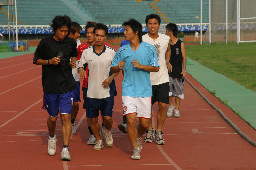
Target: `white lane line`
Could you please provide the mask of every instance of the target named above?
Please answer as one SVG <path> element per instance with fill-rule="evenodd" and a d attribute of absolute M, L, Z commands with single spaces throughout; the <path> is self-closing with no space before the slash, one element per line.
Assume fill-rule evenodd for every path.
<path fill-rule="evenodd" d="M 27 57 L 22 56 L 24 57 L 16 58 L 13 57 L 11 58 L 15 60 L 10 60 L 10 58 L 4 58 L 8 61 L 0 62 L 0 64 L 2 64 L 12 62 L 14 62 L 18 60 L 23 60 L 27 58 L 31 58 L 31 56 L 25 56 Z M 0 59 L 3 60 L 5 59 Z M 26 55 L 26 54 L 25 53 L 25 55 Z"/>
<path fill-rule="evenodd" d="M 157 147 L 162 155 L 163 155 L 168 162 L 178 170 L 182 170 L 183 169 L 179 167 L 168 155 L 160 145 L 157 145 Z M 155 122 L 153 117 L 152 120 L 152 125 L 155 125 Z M 153 108 L 152 110 L 152 116 L 153 114 Z"/>
<path fill-rule="evenodd" d="M 2 95 L 10 91 L 22 86 L 33 81 L 38 79 L 42 77 L 40 76 L 31 80 L 21 84 L 13 88 L 12 88 L 0 93 L 0 95 Z"/>
<path fill-rule="evenodd" d="M 86 111 L 79 121 L 76 126 L 76 129 L 78 129 L 80 125 L 85 118 L 86 116 Z M 69 169 L 68 166 L 67 161 L 62 161 L 63 163 L 63 168 L 64 170 L 68 170 Z M 70 140 L 71 140 L 73 135 L 71 132 L 71 135 Z"/>
<path fill-rule="evenodd" d="M 78 167 L 124 167 L 139 166 L 171 166 L 171 164 L 131 164 L 117 165 L 99 165 L 101 164 L 97 165 L 89 165 L 83 164 L 85 165 L 70 166 L 68 166 L 73 168 Z"/>
<path fill-rule="evenodd" d="M 43 100 L 41 99 L 39 100 L 25 109 L 25 110 L 22 111 L 12 118 L 7 121 L 1 125 L 0 124 L 0 128 L 4 127 L 5 126 L 9 123 L 16 119 L 17 118 L 30 109 L 37 104 Z"/>
<path fill-rule="evenodd" d="M 38 67 L 31 67 L 33 68 L 26 69 L 22 71 L 11 74 L 10 74 L 6 76 L 0 77 L 0 79 L 1 79 L 11 76 L 24 72 L 35 68 L 40 68 Z"/>
<path fill-rule="evenodd" d="M 32 61 L 28 61 L 30 62 L 19 63 L 21 64 L 12 65 L 7 67 L 1 67 L 0 69 L 5 69 L 15 67 L 19 65 L 22 65 L 27 63 L 31 63 L 32 65 Z"/>

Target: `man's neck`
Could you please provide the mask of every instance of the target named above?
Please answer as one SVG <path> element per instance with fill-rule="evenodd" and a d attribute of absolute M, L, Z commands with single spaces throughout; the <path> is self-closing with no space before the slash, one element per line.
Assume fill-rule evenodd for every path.
<path fill-rule="evenodd" d="M 65 39 L 61 40 L 56 37 L 58 36 L 53 35 L 54 40 L 57 41 L 63 41 Z"/>
<path fill-rule="evenodd" d="M 139 48 L 140 44 L 139 39 L 133 39 L 135 40 L 131 40 L 130 43 L 131 48 L 135 51 Z"/>
<path fill-rule="evenodd" d="M 95 52 L 99 54 L 102 52 L 103 52 L 104 48 L 104 44 L 102 45 L 94 45 Z"/>
<path fill-rule="evenodd" d="M 159 36 L 158 32 L 154 34 L 150 33 L 148 33 L 149 37 L 153 39 L 157 39 Z"/>
<path fill-rule="evenodd" d="M 89 47 L 94 45 L 96 43 L 94 42 L 88 42 L 88 45 Z"/>
<path fill-rule="evenodd" d="M 171 38 L 171 42 L 172 46 L 174 43 L 175 45 L 178 40 L 178 38 L 174 36 Z"/>

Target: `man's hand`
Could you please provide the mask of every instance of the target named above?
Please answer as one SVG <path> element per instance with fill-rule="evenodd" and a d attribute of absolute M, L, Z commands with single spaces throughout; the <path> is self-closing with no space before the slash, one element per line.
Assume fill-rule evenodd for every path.
<path fill-rule="evenodd" d="M 118 65 L 119 69 L 122 70 L 125 64 L 124 60 L 123 60 L 119 62 Z"/>
<path fill-rule="evenodd" d="M 106 88 L 110 85 L 113 79 L 112 79 L 109 77 L 103 81 L 102 84 L 103 87 Z"/>
<path fill-rule="evenodd" d="M 79 76 L 81 80 L 82 78 L 82 80 L 87 76 L 84 69 L 80 67 L 78 70 Z"/>
<path fill-rule="evenodd" d="M 181 73 L 182 74 L 182 78 L 183 80 L 186 76 L 186 71 L 184 69 Z"/>
<path fill-rule="evenodd" d="M 74 62 L 70 61 L 70 67 L 72 68 L 76 68 L 76 62 Z"/>
<path fill-rule="evenodd" d="M 172 72 L 172 65 L 168 62 L 167 64 L 168 72 Z"/>
<path fill-rule="evenodd" d="M 133 62 L 132 61 L 133 67 L 140 69 L 142 69 L 142 66 L 135 58 Z"/>
<path fill-rule="evenodd" d="M 53 58 L 49 60 L 49 64 L 52 65 L 58 65 L 60 62 L 60 56 L 56 56 L 58 57 L 53 57 Z"/>

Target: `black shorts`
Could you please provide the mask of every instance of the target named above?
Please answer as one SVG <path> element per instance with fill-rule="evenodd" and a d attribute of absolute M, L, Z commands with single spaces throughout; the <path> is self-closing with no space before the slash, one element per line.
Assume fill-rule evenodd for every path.
<path fill-rule="evenodd" d="M 153 93 L 152 100 L 152 104 L 154 104 L 156 102 L 160 102 L 164 103 L 169 104 L 169 90 L 170 92 L 169 82 L 164 83 L 159 85 L 153 85 L 152 88 Z"/>

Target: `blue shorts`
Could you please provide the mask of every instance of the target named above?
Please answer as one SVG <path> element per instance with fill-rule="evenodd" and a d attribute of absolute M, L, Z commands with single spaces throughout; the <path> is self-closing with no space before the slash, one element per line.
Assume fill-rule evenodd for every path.
<path fill-rule="evenodd" d="M 73 91 L 62 94 L 52 94 L 44 93 L 44 104 L 45 108 L 50 116 L 55 117 L 58 115 L 59 111 L 63 114 L 69 114 L 72 112 L 73 98 L 74 94 Z"/>
<path fill-rule="evenodd" d="M 77 85 L 75 89 L 73 90 L 74 94 L 74 97 L 73 102 L 76 102 L 81 101 L 80 98 L 80 83 L 81 82 L 77 81 Z"/>
<path fill-rule="evenodd" d="M 101 111 L 102 116 L 108 116 L 112 117 L 113 108 L 114 102 L 114 96 L 112 97 L 110 97 L 102 99 L 86 98 L 86 116 L 89 118 L 94 118 L 99 116 L 99 111 Z"/>

